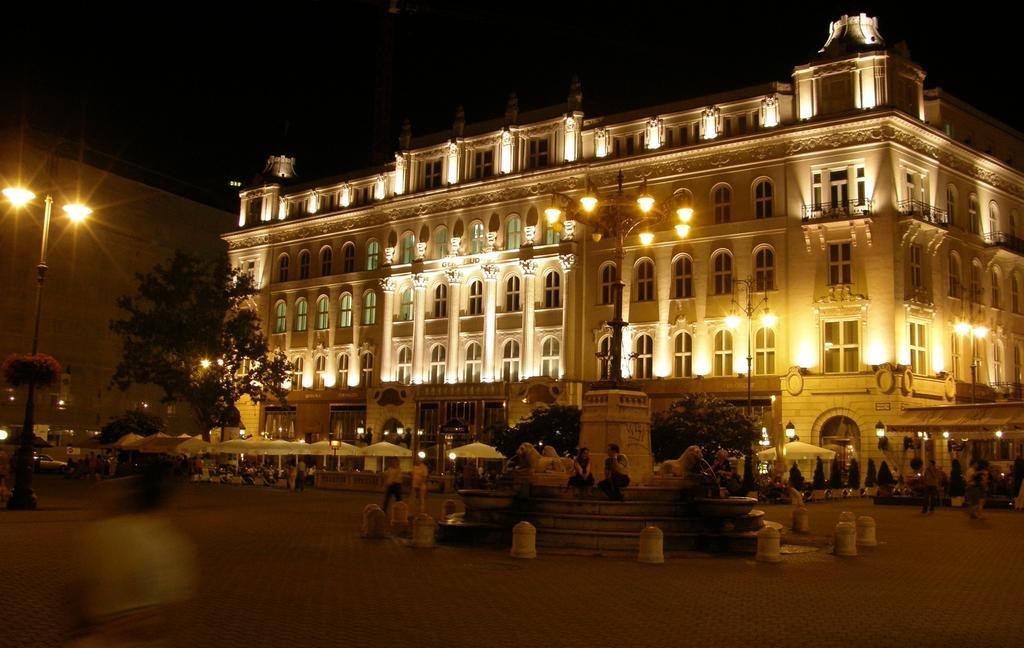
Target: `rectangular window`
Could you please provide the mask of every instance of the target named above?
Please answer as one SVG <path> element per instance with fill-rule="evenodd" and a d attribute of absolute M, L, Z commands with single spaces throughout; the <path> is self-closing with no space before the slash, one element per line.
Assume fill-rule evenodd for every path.
<path fill-rule="evenodd" d="M 664 143 L 665 147 L 670 148 L 673 146 L 673 142 L 674 130 L 671 128 L 665 128 L 665 141 Z"/>
<path fill-rule="evenodd" d="M 679 129 L 679 145 L 683 146 L 687 145 L 688 141 L 689 130 L 687 126 L 681 126 Z"/>
<path fill-rule="evenodd" d="M 860 206 L 865 206 L 867 198 L 866 187 L 865 171 L 864 167 L 860 166 L 856 169 L 857 204 Z"/>
<path fill-rule="evenodd" d="M 823 350 L 825 373 L 850 373 L 859 371 L 859 320 L 843 320 L 824 322 L 824 337 Z"/>
<path fill-rule="evenodd" d="M 741 115 L 736 117 L 737 130 L 737 134 L 741 135 L 746 134 L 748 129 L 747 116 L 745 115 Z"/>
<path fill-rule="evenodd" d="M 474 178 L 481 179 L 492 177 L 494 174 L 494 166 L 493 162 L 494 154 L 493 150 L 485 150 L 483 151 L 477 151 L 474 156 Z"/>
<path fill-rule="evenodd" d="M 625 152 L 626 156 L 630 156 L 634 154 L 635 150 L 635 141 L 633 137 L 630 136 L 625 139 Z"/>
<path fill-rule="evenodd" d="M 527 169 L 533 169 L 542 168 L 548 166 L 549 162 L 549 140 L 546 138 L 529 139 L 528 146 L 528 152 Z"/>
<path fill-rule="evenodd" d="M 923 289 L 922 260 L 922 249 L 920 245 L 911 245 L 910 250 L 910 284 L 913 289 L 918 290 Z"/>
<path fill-rule="evenodd" d="M 847 242 L 843 243 L 829 244 L 829 285 L 835 285 L 848 284 L 852 283 L 851 243 Z"/>
<path fill-rule="evenodd" d="M 908 325 L 908 342 L 910 354 L 911 369 L 912 373 L 922 375 L 927 374 L 927 332 L 926 325 L 922 323 L 910 322 Z"/>
<path fill-rule="evenodd" d="M 812 207 L 814 211 L 820 211 L 822 208 L 822 173 L 819 171 L 815 171 L 812 175 Z"/>
<path fill-rule="evenodd" d="M 429 189 L 441 187 L 442 160 L 438 159 L 424 162 L 423 167 L 423 189 Z"/>
<path fill-rule="evenodd" d="M 848 175 L 846 169 L 830 170 L 829 172 L 830 200 L 834 209 L 840 209 L 845 207 L 848 202 Z"/>

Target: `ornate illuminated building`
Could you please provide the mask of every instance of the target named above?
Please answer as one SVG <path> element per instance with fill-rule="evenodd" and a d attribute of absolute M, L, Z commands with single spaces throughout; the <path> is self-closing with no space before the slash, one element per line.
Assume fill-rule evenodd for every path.
<path fill-rule="evenodd" d="M 413 138 L 405 127 L 392 165 L 305 183 L 294 178 L 294 159 L 272 157 L 259 183 L 240 192 L 239 230 L 225 236 L 233 262 L 253 273 L 259 286 L 258 306 L 272 346 L 284 350 L 296 366 L 288 405 L 246 410 L 246 427 L 284 436 L 355 438 L 359 429 L 388 434 L 424 431 L 418 442 L 433 446 L 439 433 L 476 435 L 492 422 L 513 422 L 544 402 L 576 404 L 607 363 L 613 284 L 612 244 L 570 218 L 552 226 L 544 216 L 555 192 L 578 199 L 589 186 L 614 192 L 621 174 L 625 194 L 638 194 L 643 183 L 659 204 L 693 207 L 692 230 L 680 240 L 668 218 L 645 246 L 635 233 L 627 240 L 624 261 L 624 370 L 662 408 L 684 392 L 707 391 L 745 407 L 750 348 L 752 405 L 774 440 L 791 420 L 803 441 L 843 445 L 864 456 L 875 453 L 875 422 L 895 427 L 908 408 L 972 401 L 972 359 L 977 358 L 977 399 L 991 401 L 1017 395 L 1024 338 L 1022 290 L 1024 239 L 1018 238 L 1019 211 L 1024 200 L 1024 135 L 938 90 L 924 90 L 925 74 L 904 49 L 885 44 L 873 19 L 860 14 L 836 20 L 814 61 L 795 68 L 792 79 L 613 115 L 586 116 L 579 84 L 574 82 L 566 105 L 521 113 L 513 96 L 502 119 L 466 124 L 460 109 L 451 132 Z M 748 318 L 746 286 L 755 307 Z"/>

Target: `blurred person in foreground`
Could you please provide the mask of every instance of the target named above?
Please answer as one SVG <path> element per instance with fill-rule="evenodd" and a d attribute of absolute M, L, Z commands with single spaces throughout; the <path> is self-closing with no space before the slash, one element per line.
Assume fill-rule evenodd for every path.
<path fill-rule="evenodd" d="M 75 648 L 172 645 L 169 635 L 176 616 L 176 606 L 194 596 L 197 578 L 197 564 L 194 546 L 160 511 L 170 492 L 170 465 L 154 463 L 144 467 L 140 475 L 111 481 L 111 489 L 105 493 L 108 506 L 107 515 L 88 524 L 80 540 L 73 585 L 69 589 L 72 627 L 72 635 L 67 645 Z"/>

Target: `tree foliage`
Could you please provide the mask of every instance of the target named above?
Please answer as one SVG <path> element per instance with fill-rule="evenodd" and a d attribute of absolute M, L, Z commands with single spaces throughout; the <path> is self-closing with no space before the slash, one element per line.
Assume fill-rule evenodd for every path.
<path fill-rule="evenodd" d="M 789 471 L 789 484 L 795 488 L 798 489 L 802 488 L 804 482 L 804 478 L 796 462 L 794 461 L 792 466 Z"/>
<path fill-rule="evenodd" d="M 10 354 L 4 361 L 0 369 L 6 383 L 14 387 L 31 384 L 40 387 L 47 386 L 58 380 L 63 371 L 59 363 L 51 356 L 41 353 L 33 355 L 27 354 Z"/>
<path fill-rule="evenodd" d="M 837 452 L 832 461 L 829 479 L 829 488 L 834 489 L 843 489 L 842 472 L 842 463 L 839 454 Z"/>
<path fill-rule="evenodd" d="M 112 419 L 101 428 L 100 441 L 105 444 L 113 443 L 129 433 L 141 436 L 149 436 L 164 430 L 164 424 L 160 417 L 134 410 L 129 410 L 122 415 Z"/>
<path fill-rule="evenodd" d="M 861 483 L 859 463 L 856 458 L 852 458 L 850 463 L 848 473 L 847 487 L 851 489 L 860 489 Z"/>
<path fill-rule="evenodd" d="M 896 483 L 892 473 L 886 461 L 883 461 L 880 466 L 878 473 L 877 480 L 879 487 L 885 487 L 891 486 Z"/>
<path fill-rule="evenodd" d="M 813 476 L 813 490 L 824 490 L 826 487 L 826 483 L 823 466 L 823 462 L 819 456 L 816 460 Z"/>
<path fill-rule="evenodd" d="M 245 395 L 258 402 L 273 398 L 283 400 L 288 393 L 284 386 L 292 366 L 280 351 L 270 352 L 257 315 L 250 307 L 250 298 L 256 291 L 250 275 L 231 268 L 225 255 L 211 261 L 178 250 L 171 259 L 156 266 L 147 274 L 137 274 L 138 287 L 136 295 L 118 297 L 117 304 L 125 316 L 111 323 L 111 328 L 121 339 L 124 354 L 111 382 L 123 390 L 134 384 L 153 384 L 163 388 L 163 402 L 185 401 L 190 406 L 202 432 L 233 422 L 237 417 L 236 403 Z"/>
<path fill-rule="evenodd" d="M 720 448 L 735 454 L 751 452 L 751 448 L 761 435 L 753 421 L 745 415 L 741 409 L 707 394 L 688 394 L 674 403 L 667 409 L 652 415 L 651 434 L 652 450 L 656 461 L 679 458 L 689 446 L 695 445 L 700 447 L 706 457 L 712 457 Z"/>
<path fill-rule="evenodd" d="M 864 485 L 868 488 L 875 487 L 877 482 L 876 475 L 876 467 L 873 458 L 869 458 L 868 461 Z"/>
<path fill-rule="evenodd" d="M 493 429 L 491 433 L 491 442 L 505 457 L 513 456 L 522 442 L 532 443 L 540 452 L 544 446 L 554 447 L 560 456 L 574 452 L 579 443 L 581 409 L 576 406 L 556 405 L 535 409 L 531 414 L 514 426 Z"/>

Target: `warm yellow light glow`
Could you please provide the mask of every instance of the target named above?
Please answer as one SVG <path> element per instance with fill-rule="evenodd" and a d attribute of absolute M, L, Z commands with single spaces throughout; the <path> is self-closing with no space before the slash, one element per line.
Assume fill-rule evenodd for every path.
<path fill-rule="evenodd" d="M 871 342 L 868 346 L 865 356 L 866 364 L 873 365 L 879 365 L 888 361 L 889 357 L 882 343 L 876 340 Z M 909 360 L 905 364 L 909 364 Z"/>
<path fill-rule="evenodd" d="M 560 209 L 555 205 L 551 205 L 545 209 L 544 213 L 547 220 L 549 224 L 553 224 L 558 221 L 562 213 Z"/>
<path fill-rule="evenodd" d="M 11 187 L 3 189 L 2 193 L 5 197 L 13 206 L 20 207 L 26 204 L 35 198 L 35 194 L 31 191 L 20 187 Z"/>
<path fill-rule="evenodd" d="M 686 224 L 679 224 L 675 226 L 675 230 L 677 234 L 681 238 L 686 238 L 690 232 L 690 226 Z"/>
<path fill-rule="evenodd" d="M 203 358 L 200 363 L 202 368 L 208 368 L 212 365 L 211 364 L 210 360 Z"/>
<path fill-rule="evenodd" d="M 323 379 L 324 386 L 327 388 L 333 388 L 336 383 L 336 378 L 334 374 L 329 373 L 325 373 Z"/>
<path fill-rule="evenodd" d="M 425 451 L 422 451 L 422 450 L 418 452 L 417 455 L 420 459 L 425 459 L 426 455 Z"/>
<path fill-rule="evenodd" d="M 589 193 L 580 198 L 580 202 L 584 210 L 589 213 L 593 211 L 596 207 L 598 203 L 597 197 Z"/>
<path fill-rule="evenodd" d="M 1002 430 L 998 430 L 995 432 L 995 436 L 1000 439 L 1003 437 L 1003 432 Z"/>
<path fill-rule="evenodd" d="M 654 240 L 654 234 L 650 232 L 646 231 L 639 234 L 639 238 L 642 245 L 647 246 L 652 244 Z"/>
<path fill-rule="evenodd" d="M 655 199 L 650 195 L 645 192 L 637 198 L 637 202 L 642 212 L 646 213 L 651 211 L 655 203 Z"/>
<path fill-rule="evenodd" d="M 778 316 L 771 312 L 766 310 L 761 317 L 761 321 L 764 326 L 771 328 L 775 326 L 778 322 Z"/>
<path fill-rule="evenodd" d="M 682 207 L 678 209 L 677 208 L 676 212 L 679 218 L 682 223 L 688 223 L 691 221 L 693 214 L 693 209 L 689 207 Z"/>
<path fill-rule="evenodd" d="M 801 340 L 799 344 L 799 348 L 796 354 L 796 362 L 797 366 L 805 369 L 813 367 L 817 365 L 818 358 L 818 354 L 815 342 L 812 338 L 808 337 Z"/>
<path fill-rule="evenodd" d="M 955 323 L 953 328 L 957 335 L 961 336 L 965 336 L 971 332 L 971 325 L 968 323 L 963 321 L 959 321 Z"/>
<path fill-rule="evenodd" d="M 450 452 L 448 455 L 448 457 L 450 460 L 455 461 L 456 459 L 457 458 L 455 453 L 454 452 Z"/>
<path fill-rule="evenodd" d="M 985 338 L 989 332 L 988 328 L 984 326 L 978 326 L 973 328 L 973 334 L 976 338 L 981 339 Z"/>
<path fill-rule="evenodd" d="M 63 209 L 71 221 L 77 223 L 84 221 L 92 212 L 92 209 L 84 205 L 75 203 L 75 204 L 64 205 Z"/>
<path fill-rule="evenodd" d="M 741 319 L 738 315 L 734 314 L 729 314 L 725 319 L 725 323 L 728 328 L 732 329 L 736 329 L 741 323 Z"/>
<path fill-rule="evenodd" d="M 7 430 L 3 429 L 0 429 L 0 441 L 5 441 L 8 437 L 9 434 Z"/>
<path fill-rule="evenodd" d="M 950 435 L 949 431 L 944 431 L 942 434 L 943 438 L 945 439 L 949 439 Z"/>
<path fill-rule="evenodd" d="M 309 375 L 304 375 L 302 378 L 302 384 L 303 388 L 308 389 L 312 388 L 313 384 L 313 377 Z"/>

